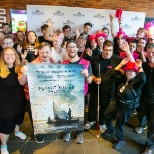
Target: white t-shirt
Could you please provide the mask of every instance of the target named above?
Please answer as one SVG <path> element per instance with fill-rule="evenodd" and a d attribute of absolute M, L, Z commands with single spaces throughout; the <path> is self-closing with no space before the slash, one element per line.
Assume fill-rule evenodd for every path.
<path fill-rule="evenodd" d="M 64 59 L 64 55 L 67 54 L 65 49 L 63 48 L 61 48 L 61 52 L 59 53 L 58 54 L 52 46 L 52 50 L 51 48 L 52 52 L 51 53 L 51 58 L 53 59 L 54 63 L 58 63 L 58 61 L 62 61 L 63 63 Z"/>

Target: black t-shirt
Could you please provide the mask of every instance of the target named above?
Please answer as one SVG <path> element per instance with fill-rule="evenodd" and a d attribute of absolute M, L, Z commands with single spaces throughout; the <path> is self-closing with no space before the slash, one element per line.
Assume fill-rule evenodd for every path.
<path fill-rule="evenodd" d="M 36 50 L 34 49 L 38 49 L 37 48 L 34 44 L 29 45 L 31 46 L 27 46 L 27 48 L 23 50 L 27 50 L 27 55 L 25 59 L 29 62 L 31 62 L 37 58 L 38 57 L 38 53 L 34 51 Z"/>
<path fill-rule="evenodd" d="M 24 91 L 23 86 L 20 85 L 18 79 L 17 80 L 18 75 L 15 73 L 15 69 L 14 67 L 9 69 L 10 73 L 7 78 L 1 78 L 0 76 L 0 117 L 10 117 L 16 115 L 20 113 L 24 110 Z"/>
<path fill-rule="evenodd" d="M 146 75 L 146 81 L 142 88 L 141 95 L 141 100 L 145 100 L 149 102 L 150 103 L 154 103 L 154 68 L 151 68 L 148 64 L 148 62 L 144 62 L 142 66 L 144 71 Z"/>
<path fill-rule="evenodd" d="M 0 44 L 0 56 L 2 52 L 4 50 Z"/>
<path fill-rule="evenodd" d="M 53 46 L 52 41 L 45 40 L 43 36 L 40 36 L 38 37 L 39 43 L 46 42 L 50 44 L 52 48 Z"/>
<path fill-rule="evenodd" d="M 121 61 L 122 60 L 121 57 L 114 55 L 109 59 L 105 59 L 101 56 L 103 55 L 99 55 L 95 56 L 92 60 L 92 64 L 91 62 L 92 68 L 92 72 L 94 76 L 98 77 L 98 64 L 100 64 L 100 73 L 101 81 L 102 81 L 100 85 L 99 84 L 100 90 L 103 94 L 109 95 L 113 95 L 115 91 L 115 79 L 112 75 L 112 72 L 113 70 Z M 93 90 L 93 92 L 97 91 L 98 85 L 94 82 L 92 82 L 91 87 Z"/>

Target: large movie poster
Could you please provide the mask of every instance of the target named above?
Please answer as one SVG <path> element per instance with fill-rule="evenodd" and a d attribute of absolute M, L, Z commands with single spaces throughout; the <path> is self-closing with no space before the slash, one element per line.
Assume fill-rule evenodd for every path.
<path fill-rule="evenodd" d="M 28 73 L 27 75 L 28 79 L 28 83 L 30 98 L 32 113 L 34 129 L 34 134 L 53 133 L 63 131 L 82 130 L 84 125 L 84 77 L 80 74 L 83 69 L 83 65 L 75 64 L 37 64 L 31 64 L 27 63 Z"/>
<path fill-rule="evenodd" d="M 111 16 L 115 16 L 115 14 L 116 10 L 112 10 L 98 9 L 91 8 L 71 7 L 60 6 L 32 5 L 27 5 L 27 12 L 28 30 L 34 30 L 37 34 L 38 35 L 42 35 L 40 28 L 43 24 L 46 24 L 48 19 L 52 20 L 53 25 L 52 30 L 53 32 L 59 28 L 61 30 L 64 25 L 69 25 L 72 29 L 72 36 L 76 35 L 75 34 L 75 29 L 78 28 L 82 33 L 84 23 L 89 22 L 91 22 L 93 26 L 92 29 L 91 33 L 96 33 L 96 31 L 100 30 L 104 27 L 106 27 L 110 29 L 110 21 L 109 14 L 113 15 Z M 129 37 L 130 36 L 135 36 L 137 29 L 144 26 L 145 14 L 144 12 L 123 11 L 122 18 L 122 25 L 123 29 Z M 115 29 L 117 33 L 119 27 L 117 18 L 115 18 L 114 21 Z M 111 35 L 111 31 L 108 39 L 112 39 Z"/>

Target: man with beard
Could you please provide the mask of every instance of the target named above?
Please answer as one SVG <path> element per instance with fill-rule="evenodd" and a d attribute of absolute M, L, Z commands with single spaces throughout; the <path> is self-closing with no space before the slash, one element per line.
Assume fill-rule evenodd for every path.
<path fill-rule="evenodd" d="M 66 45 L 66 49 L 68 54 L 68 60 L 63 62 L 65 64 L 83 64 L 84 66 L 84 68 L 82 72 L 80 73 L 85 77 L 84 94 L 85 95 L 86 95 L 88 91 L 87 92 L 88 88 L 88 83 L 89 85 L 92 81 L 92 76 L 91 78 L 92 72 L 90 62 L 86 60 L 79 57 L 78 55 L 78 51 L 77 44 L 76 42 L 72 40 L 73 41 L 68 41 Z M 76 143 L 78 144 L 82 144 L 83 142 L 83 135 L 82 130 L 78 130 L 77 133 Z M 63 138 L 64 142 L 68 142 L 70 139 L 70 133 L 72 132 L 65 132 L 63 136 Z"/>
<path fill-rule="evenodd" d="M 42 42 L 39 46 L 38 48 L 38 52 L 39 56 L 33 61 L 31 62 L 34 63 L 51 63 L 53 62 L 50 56 L 51 54 L 51 46 L 50 44 L 46 42 Z M 23 66 L 21 70 L 22 74 L 20 75 L 18 79 L 20 84 L 23 85 L 24 85 L 24 90 L 25 92 L 26 102 L 27 109 L 31 122 L 33 128 L 33 123 L 31 110 L 30 101 L 28 88 L 27 79 L 27 67 L 25 66 Z M 35 141 L 38 143 L 42 143 L 44 142 L 44 138 L 42 134 L 36 134 L 35 137 Z"/>

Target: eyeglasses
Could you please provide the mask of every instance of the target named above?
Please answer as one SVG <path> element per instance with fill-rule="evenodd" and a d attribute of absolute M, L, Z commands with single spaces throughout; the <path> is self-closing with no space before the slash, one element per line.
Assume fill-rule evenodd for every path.
<path fill-rule="evenodd" d="M 113 50 L 114 49 L 107 50 L 109 49 L 103 49 L 103 51 L 108 52 L 112 52 Z"/>
<path fill-rule="evenodd" d="M 14 42 L 10 42 L 6 43 L 5 41 L 4 45 L 10 45 Z"/>
<path fill-rule="evenodd" d="M 76 46 L 71 46 L 73 47 L 69 46 L 66 48 L 70 49 L 74 49 L 78 47 Z"/>

